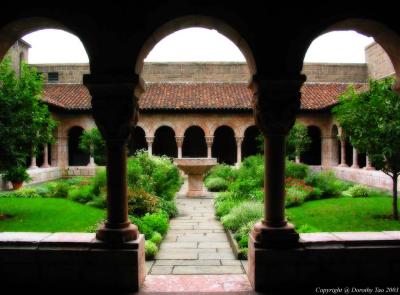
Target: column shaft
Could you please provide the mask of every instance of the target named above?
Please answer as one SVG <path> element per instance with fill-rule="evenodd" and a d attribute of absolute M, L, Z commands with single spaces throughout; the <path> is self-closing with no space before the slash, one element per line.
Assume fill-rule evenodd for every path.
<path fill-rule="evenodd" d="M 357 149 L 353 147 L 353 162 L 351 167 L 354 168 L 359 168 L 358 161 L 358 153 Z"/>
<path fill-rule="evenodd" d="M 38 168 L 37 164 L 36 157 L 37 156 L 33 155 L 31 157 L 31 164 L 29 168 L 30 169 L 34 169 Z"/>
<path fill-rule="evenodd" d="M 40 167 L 45 168 L 51 167 L 50 166 L 48 160 L 48 144 L 46 144 L 48 143 L 44 144 L 43 157 L 43 165 Z"/>
<path fill-rule="evenodd" d="M 348 167 L 348 165 L 346 163 L 346 142 L 345 140 L 341 140 L 340 142 L 341 146 L 341 162 L 339 166 L 342 167 Z"/>
<path fill-rule="evenodd" d="M 243 137 L 236 137 L 237 151 L 237 160 L 236 165 L 240 165 L 240 164 L 242 160 L 242 147 Z"/>

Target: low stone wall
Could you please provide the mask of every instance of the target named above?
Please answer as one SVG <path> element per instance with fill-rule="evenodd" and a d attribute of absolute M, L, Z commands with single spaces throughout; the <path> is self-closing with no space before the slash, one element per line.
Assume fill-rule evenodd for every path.
<path fill-rule="evenodd" d="M 44 182 L 61 178 L 65 177 L 80 176 L 87 177 L 96 175 L 95 174 L 96 167 L 84 166 L 73 166 L 66 168 L 54 167 L 44 168 L 28 169 L 28 173 L 32 179 L 28 184 L 30 185 Z M 12 189 L 12 185 L 8 182 L 4 182 L 0 174 L 0 190 L 7 190 Z"/>
<path fill-rule="evenodd" d="M 376 188 L 388 190 L 392 191 L 392 180 L 389 176 L 384 173 L 380 171 L 374 170 L 356 169 L 348 167 L 313 167 L 312 170 L 329 170 L 333 171 L 338 178 Z M 400 191 L 400 182 L 398 188 Z"/>
<path fill-rule="evenodd" d="M 136 292 L 143 283 L 145 276 L 145 263 L 144 236 L 140 235 L 137 240 L 111 246 L 96 239 L 94 233 L 32 233 L 2 232 L 0 236 L 0 273 L 2 294 L 19 294 L 20 289 L 27 290 L 29 294 L 34 290 L 51 294 L 61 293 L 67 290 L 74 290 L 73 294 L 81 294 L 84 290 L 88 294 L 96 294 L 95 290 L 99 291 L 112 290 L 111 294 L 122 291 Z"/>

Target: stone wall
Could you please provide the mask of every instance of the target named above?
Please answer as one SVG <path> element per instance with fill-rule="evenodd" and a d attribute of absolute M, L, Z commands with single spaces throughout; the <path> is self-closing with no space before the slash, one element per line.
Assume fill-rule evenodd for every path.
<path fill-rule="evenodd" d="M 249 69 L 245 63 L 233 62 L 191 62 L 149 63 L 144 63 L 142 77 L 147 83 L 164 82 L 197 82 L 201 83 L 206 82 L 233 83 L 250 81 Z M 366 82 L 368 79 L 368 73 L 366 64 L 336 64 L 316 63 L 314 64 L 305 64 L 303 68 L 303 73 L 307 75 L 307 81 L 312 82 L 339 82 L 343 83 L 354 82 Z M 82 83 L 82 75 L 90 72 L 88 64 L 33 64 L 40 72 L 44 73 L 55 72 L 59 73 L 59 83 Z M 46 84 L 48 75 L 44 74 Z"/>
<path fill-rule="evenodd" d="M 370 78 L 375 79 L 379 79 L 395 74 L 394 68 L 391 62 L 389 57 L 382 47 L 377 43 L 374 42 L 365 48 L 366 61 L 368 66 L 368 73 Z"/>
<path fill-rule="evenodd" d="M 303 65 L 302 73 L 306 75 L 308 82 L 333 82 L 346 83 L 350 82 L 359 83 L 366 82 L 368 79 L 368 72 L 366 64 L 346 64 L 318 63 L 307 63 Z"/>

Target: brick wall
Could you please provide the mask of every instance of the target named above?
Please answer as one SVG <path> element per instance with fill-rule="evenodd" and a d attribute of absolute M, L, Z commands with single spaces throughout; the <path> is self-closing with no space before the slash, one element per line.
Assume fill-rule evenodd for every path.
<path fill-rule="evenodd" d="M 229 82 L 244 82 L 249 81 L 250 77 L 249 70 L 245 63 L 215 62 L 201 63 L 203 62 L 187 62 L 183 63 L 145 63 L 142 73 L 143 79 L 147 82 Z M 305 64 L 303 70 L 307 77 L 309 82 L 364 82 L 368 80 L 368 73 L 366 64 Z M 41 73 L 55 72 L 59 72 L 59 83 L 82 83 L 82 78 L 83 74 L 89 73 L 89 66 L 85 64 L 37 64 L 35 66 Z M 47 75 L 45 74 L 45 82 L 47 82 Z"/>
<path fill-rule="evenodd" d="M 368 73 L 370 78 L 375 79 L 380 79 L 391 75 L 395 72 L 392 64 L 387 54 L 382 47 L 375 42 L 366 47 L 365 53 L 366 57 L 366 61 L 368 65 Z"/>

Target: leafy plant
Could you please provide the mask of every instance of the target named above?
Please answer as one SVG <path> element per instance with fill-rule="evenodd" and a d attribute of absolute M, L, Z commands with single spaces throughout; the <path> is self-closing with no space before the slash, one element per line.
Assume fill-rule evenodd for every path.
<path fill-rule="evenodd" d="M 151 241 L 157 245 L 159 245 L 161 243 L 162 239 L 162 235 L 160 233 L 156 232 L 154 232 L 150 240 Z"/>
<path fill-rule="evenodd" d="M 144 216 L 142 218 L 143 223 L 147 225 L 149 227 L 154 231 L 158 232 L 162 235 L 166 234 L 167 231 L 169 226 L 168 220 L 168 216 L 163 212 L 158 212 L 156 213 L 150 214 L 148 213 Z"/>
<path fill-rule="evenodd" d="M 247 201 L 242 203 L 238 206 L 232 209 L 229 214 L 226 215 L 221 218 L 222 224 L 227 228 L 235 231 L 239 229 L 242 225 L 247 223 L 251 221 L 255 221 L 261 219 L 264 214 L 264 205 L 258 202 L 251 201 Z"/>
<path fill-rule="evenodd" d="M 369 190 L 365 187 L 361 185 L 356 185 L 351 187 L 343 193 L 344 196 L 348 196 L 356 198 L 365 198 L 369 196 Z"/>
<path fill-rule="evenodd" d="M 37 198 L 41 197 L 35 189 L 31 188 L 24 188 L 22 189 L 16 190 L 16 191 L 8 195 L 11 197 L 24 198 Z"/>
<path fill-rule="evenodd" d="M 128 192 L 127 196 L 128 198 L 128 210 L 129 214 L 138 216 L 142 216 L 147 213 L 152 213 L 156 211 L 158 200 L 158 198 L 142 189 L 128 188 Z"/>
<path fill-rule="evenodd" d="M 309 168 L 307 165 L 298 163 L 295 163 L 291 161 L 287 160 L 286 163 L 285 176 L 288 177 L 300 179 L 304 179 L 308 174 L 309 172 Z"/>
<path fill-rule="evenodd" d="M 96 163 L 102 165 L 106 164 L 106 144 L 98 128 L 92 128 L 92 129 L 84 131 L 80 138 L 79 147 L 82 151 L 94 157 Z"/>
<path fill-rule="evenodd" d="M 68 199 L 84 204 L 85 204 L 91 201 L 96 197 L 93 193 L 93 187 L 89 185 L 85 185 L 87 186 L 81 186 L 75 187 L 68 192 Z"/>
<path fill-rule="evenodd" d="M 25 182 L 31 180 L 31 178 L 27 172 L 27 170 L 25 167 L 19 166 L 15 166 L 17 167 L 11 167 L 6 170 L 3 176 L 3 178 L 5 181 L 9 181 L 13 183 L 20 183 Z"/>
<path fill-rule="evenodd" d="M 157 253 L 158 253 L 158 249 L 157 245 L 153 242 L 149 240 L 146 240 L 145 243 L 145 256 L 147 260 L 153 260 Z"/>
<path fill-rule="evenodd" d="M 221 177 L 216 176 L 214 177 L 209 177 L 206 179 L 205 179 L 204 183 L 208 190 L 212 192 L 218 192 L 227 190 L 229 182 L 223 178 Z"/>

